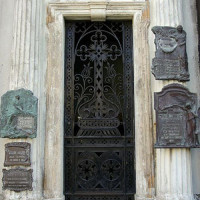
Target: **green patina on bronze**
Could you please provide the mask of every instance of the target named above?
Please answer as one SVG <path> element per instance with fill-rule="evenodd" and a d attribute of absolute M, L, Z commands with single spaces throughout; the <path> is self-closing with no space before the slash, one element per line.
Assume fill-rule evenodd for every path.
<path fill-rule="evenodd" d="M 0 137 L 5 138 L 34 138 L 36 137 L 37 127 L 37 114 L 38 100 L 33 94 L 30 90 L 20 89 L 18 90 L 13 90 L 9 91 L 2 96 L 1 99 L 1 118 L 0 133 Z"/>

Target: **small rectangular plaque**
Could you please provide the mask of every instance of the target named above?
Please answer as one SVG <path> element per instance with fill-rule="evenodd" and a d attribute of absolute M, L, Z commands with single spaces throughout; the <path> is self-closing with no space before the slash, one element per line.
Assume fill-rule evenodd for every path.
<path fill-rule="evenodd" d="M 156 74 L 157 78 L 157 79 L 161 80 L 165 80 L 166 78 L 167 76 L 169 80 L 170 79 L 172 79 L 176 76 L 178 75 L 176 74 L 180 74 L 182 69 L 181 68 L 181 64 L 179 60 L 160 59 L 158 59 L 154 58 L 152 62 L 153 62 L 154 68 L 154 74 Z"/>
<path fill-rule="evenodd" d="M 11 169 L 9 170 L 3 169 L 3 189 L 6 190 L 6 189 L 17 192 L 28 190 L 32 190 L 32 181 L 33 183 L 32 174 L 33 170 L 32 169 L 28 170 L 19 168 L 17 169 Z"/>
<path fill-rule="evenodd" d="M 17 129 L 34 129 L 35 127 L 35 121 L 34 117 L 30 116 L 17 116 Z"/>
<path fill-rule="evenodd" d="M 169 110 L 167 111 L 159 112 L 158 117 L 158 129 L 160 132 L 159 131 L 158 143 L 161 145 L 175 145 L 180 146 L 185 144 L 186 126 L 186 115 L 184 112 L 178 111 L 180 112 L 170 111 Z"/>
<path fill-rule="evenodd" d="M 8 166 L 21 165 L 30 166 L 31 164 L 30 157 L 31 145 L 29 143 L 23 142 L 15 142 L 13 143 L 9 143 L 5 145 L 5 159 L 4 166 Z"/>

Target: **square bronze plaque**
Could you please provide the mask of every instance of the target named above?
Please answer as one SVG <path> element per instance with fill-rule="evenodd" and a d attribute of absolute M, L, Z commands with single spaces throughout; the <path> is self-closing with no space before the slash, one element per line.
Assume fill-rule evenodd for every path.
<path fill-rule="evenodd" d="M 7 170 L 5 169 L 1 170 L 3 171 L 3 190 L 7 190 L 6 189 L 17 192 L 28 190 L 32 190 L 32 184 L 33 180 L 32 175 L 33 170 L 31 169 L 28 170 L 20 168 L 16 168 L 18 169 L 13 169 Z"/>
<path fill-rule="evenodd" d="M 31 146 L 29 143 L 23 142 L 15 142 L 13 143 L 9 143 L 5 145 L 5 159 L 4 166 L 10 166 L 19 165 L 30 166 L 31 164 L 30 158 Z"/>

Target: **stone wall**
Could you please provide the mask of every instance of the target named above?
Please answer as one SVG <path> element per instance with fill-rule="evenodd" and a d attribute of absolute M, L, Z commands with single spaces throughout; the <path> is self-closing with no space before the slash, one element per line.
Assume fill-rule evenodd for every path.
<path fill-rule="evenodd" d="M 80 2 L 88 4 L 87 0 L 48 0 L 44 1 L 38 0 L 0 0 L 0 77 L 1 83 L 0 92 L 0 96 L 8 90 L 12 89 L 25 88 L 31 90 L 39 98 L 38 123 L 38 131 L 36 139 L 17 139 L 19 140 L 0 139 L 0 176 L 2 176 L 1 172 L 4 167 L 4 144 L 13 141 L 26 141 L 32 143 L 32 152 L 31 156 L 33 173 L 33 191 L 17 193 L 8 191 L 2 191 L 2 183 L 0 180 L 0 198 L 7 200 L 26 199 L 33 200 L 46 199 L 59 200 L 63 199 L 62 172 L 62 160 L 61 153 L 63 150 L 62 130 L 63 110 L 63 85 L 59 82 L 63 80 L 63 54 L 64 50 L 63 46 L 63 16 L 73 19 L 78 18 L 90 19 L 91 11 L 86 9 L 82 12 L 77 13 L 65 5 L 66 2 L 70 2 L 77 6 Z M 200 156 L 200 150 L 196 149 L 190 150 L 183 149 L 169 150 L 164 149 L 160 150 L 154 150 L 153 146 L 155 135 L 155 117 L 153 105 L 153 93 L 161 91 L 162 87 L 175 81 L 156 81 L 150 71 L 151 61 L 155 54 L 154 35 L 151 31 L 151 28 L 156 25 L 169 26 L 176 26 L 181 24 L 187 33 L 187 49 L 189 65 L 190 81 L 184 84 L 192 92 L 196 92 L 200 100 L 200 83 L 198 59 L 198 42 L 196 8 L 195 0 L 149 0 L 144 7 L 135 6 L 131 7 L 127 12 L 121 11 L 118 6 L 118 12 L 110 10 L 97 16 L 93 15 L 95 19 L 108 15 L 110 19 L 119 16 L 133 20 L 134 39 L 135 87 L 136 144 L 137 192 L 136 196 L 138 200 L 152 199 L 165 200 L 191 200 L 193 192 L 199 195 L 200 191 L 200 178 L 199 174 Z M 145 3 L 145 1 L 140 1 L 128 0 L 129 4 L 131 2 Z M 52 3 L 60 3 L 58 10 L 54 9 L 56 6 Z M 102 3 L 106 3 L 106 0 L 96 0 L 95 2 Z M 114 2 L 124 2 L 119 0 Z"/>

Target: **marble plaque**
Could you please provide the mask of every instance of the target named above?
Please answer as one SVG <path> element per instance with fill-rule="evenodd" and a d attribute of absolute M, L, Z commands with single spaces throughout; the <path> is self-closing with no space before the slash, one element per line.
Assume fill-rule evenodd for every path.
<path fill-rule="evenodd" d="M 156 115 L 156 143 L 155 147 L 171 148 L 180 147 L 184 147 L 188 148 L 193 147 L 199 147 L 198 137 L 196 137 L 196 128 L 197 114 L 196 116 L 197 108 L 197 95 L 188 91 L 188 89 L 181 85 L 177 84 L 171 84 L 165 87 L 164 87 L 162 91 L 154 94 L 155 105 Z"/>
<path fill-rule="evenodd" d="M 157 80 L 167 80 L 171 79 L 181 81 L 189 81 L 188 65 L 186 49 L 186 32 L 184 31 L 182 26 L 178 26 L 177 28 L 164 26 L 156 26 L 152 28 L 152 31 L 155 35 L 155 41 L 156 49 L 155 58 L 153 58 L 152 63 L 152 72 Z"/>
<path fill-rule="evenodd" d="M 37 113 L 38 101 L 31 91 L 23 89 L 18 89 L 20 90 L 15 90 L 9 91 L 1 97 L 1 118 L 0 133 L 0 137 L 5 138 L 34 138 L 36 137 L 37 127 Z"/>
<path fill-rule="evenodd" d="M 33 180 L 32 175 L 33 170 L 31 169 L 28 170 L 20 168 L 16 168 L 18 169 L 11 169 L 9 170 L 3 169 L 3 190 L 9 190 L 17 192 L 28 190 L 32 190 L 32 184 Z"/>
<path fill-rule="evenodd" d="M 16 126 L 17 124 L 16 128 L 19 130 L 20 129 L 34 129 L 35 125 L 35 121 L 33 116 L 19 116 L 21 115 L 17 116 L 17 122 Z"/>
<path fill-rule="evenodd" d="M 31 146 L 29 143 L 23 142 L 12 142 L 14 143 L 9 143 L 5 145 L 5 159 L 4 166 L 12 166 L 19 165 L 30 166 L 31 164 L 30 158 Z"/>

